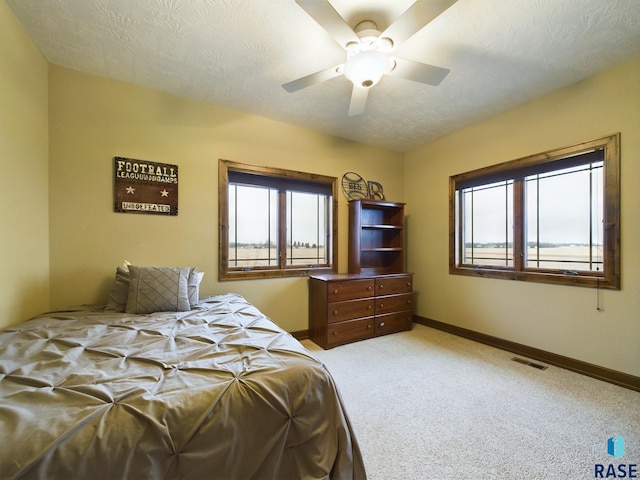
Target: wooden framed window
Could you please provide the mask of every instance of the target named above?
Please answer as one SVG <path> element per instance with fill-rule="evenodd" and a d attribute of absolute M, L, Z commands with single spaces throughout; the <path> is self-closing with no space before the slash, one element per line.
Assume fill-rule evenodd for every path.
<path fill-rule="evenodd" d="M 219 280 L 249 279 L 294 276 L 306 276 L 313 273 L 332 273 L 337 267 L 337 204 L 336 200 L 337 178 L 288 170 L 237 163 L 226 160 L 219 160 Z"/>
<path fill-rule="evenodd" d="M 561 149 L 546 152 L 450 177 L 450 237 L 449 270 L 453 274 L 616 289 L 620 287 L 620 133 L 604 138 Z"/>

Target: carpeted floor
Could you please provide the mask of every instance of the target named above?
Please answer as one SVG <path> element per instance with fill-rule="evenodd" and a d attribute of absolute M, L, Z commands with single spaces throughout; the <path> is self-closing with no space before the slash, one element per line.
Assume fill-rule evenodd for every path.
<path fill-rule="evenodd" d="M 308 339 L 302 342 L 334 375 L 361 448 L 369 480 L 528 479 L 593 479 L 597 463 L 603 465 L 605 475 L 609 464 L 640 464 L 640 393 L 551 366 L 542 370 L 513 361 L 513 354 L 414 323 L 413 330 L 359 342 L 324 351 Z M 607 454 L 607 440 L 616 433 L 625 439 L 625 454 L 617 459 Z"/>

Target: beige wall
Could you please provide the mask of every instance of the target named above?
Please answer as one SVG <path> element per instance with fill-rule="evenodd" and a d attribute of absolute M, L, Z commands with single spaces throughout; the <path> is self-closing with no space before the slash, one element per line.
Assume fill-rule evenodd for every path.
<path fill-rule="evenodd" d="M 405 197 L 409 219 L 408 268 L 416 273 L 417 311 L 418 315 L 634 375 L 640 375 L 640 203 L 640 57 L 586 80 L 412 151 L 405 157 Z M 622 291 L 600 291 L 601 312 L 596 311 L 597 293 L 595 289 L 448 275 L 448 176 L 540 152 L 606 136 L 621 131 L 621 167 Z"/>
<path fill-rule="evenodd" d="M 6 4 L 4 0 L 0 0 L 0 158 L 2 185 L 0 189 L 0 258 L 0 327 L 20 322 L 49 308 L 49 260 L 48 203 L 47 63 Z"/>
<path fill-rule="evenodd" d="M 116 266 L 126 259 L 138 265 L 196 266 L 205 273 L 201 294 L 208 295 L 232 291 L 240 293 L 289 331 L 307 330 L 308 326 L 307 278 L 217 282 L 218 264 L 217 166 L 219 158 L 340 177 L 348 171 L 356 171 L 366 179 L 381 181 L 388 199 L 402 201 L 403 189 L 402 154 L 366 146 L 285 124 L 51 65 L 50 73 L 51 287 L 51 301 L 53 308 L 82 303 L 104 303 Z M 175 217 L 113 213 L 113 159 L 114 155 L 179 165 L 179 215 Z M 341 191 L 339 198 L 339 271 L 347 269 L 347 202 Z"/>

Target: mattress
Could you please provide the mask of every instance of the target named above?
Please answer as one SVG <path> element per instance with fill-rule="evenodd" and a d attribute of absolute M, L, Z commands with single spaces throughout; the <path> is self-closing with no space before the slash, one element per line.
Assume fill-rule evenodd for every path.
<path fill-rule="evenodd" d="M 327 369 L 296 340 L 239 295 L 227 294 L 205 298 L 192 311 L 133 314 L 107 312 L 104 307 L 86 306 L 48 313 L 0 331 L 0 478 L 117 479 L 366 479 L 360 450 L 336 385 Z"/>

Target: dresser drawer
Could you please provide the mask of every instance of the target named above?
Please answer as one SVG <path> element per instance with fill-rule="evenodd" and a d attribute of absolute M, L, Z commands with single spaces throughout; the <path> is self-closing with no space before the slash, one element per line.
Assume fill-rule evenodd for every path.
<path fill-rule="evenodd" d="M 382 335 L 400 331 L 411 330 L 413 318 L 413 315 L 411 311 L 394 313 L 375 317 L 375 335 Z"/>
<path fill-rule="evenodd" d="M 392 295 L 380 297 L 376 297 L 375 302 L 375 314 L 378 315 L 407 310 L 411 311 L 413 307 L 412 303 L 413 301 L 413 293 L 405 293 L 407 294 Z"/>
<path fill-rule="evenodd" d="M 364 319 L 353 320 L 337 323 L 328 324 L 327 339 L 327 345 L 331 347 L 371 337 L 374 335 L 374 321 L 372 317 Z"/>
<path fill-rule="evenodd" d="M 332 323 L 347 320 L 365 317 L 369 317 L 374 315 L 374 299 L 372 297 L 360 300 L 351 300 L 339 302 L 332 302 L 327 305 L 327 322 Z"/>
<path fill-rule="evenodd" d="M 375 279 L 375 290 L 377 296 L 411 292 L 413 287 L 412 282 L 412 275 L 402 275 L 400 276 L 379 277 Z"/>
<path fill-rule="evenodd" d="M 370 278 L 371 279 L 348 280 L 344 281 L 328 282 L 327 287 L 327 298 L 328 302 L 333 302 L 370 297 L 374 296 L 374 279 Z"/>

